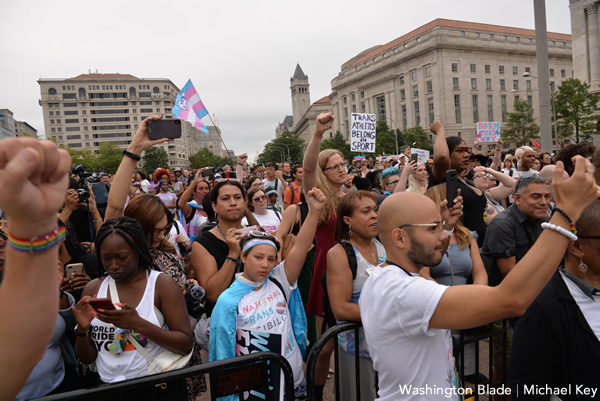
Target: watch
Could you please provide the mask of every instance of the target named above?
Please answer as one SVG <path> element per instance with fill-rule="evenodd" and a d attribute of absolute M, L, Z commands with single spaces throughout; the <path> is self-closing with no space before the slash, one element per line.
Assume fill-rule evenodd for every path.
<path fill-rule="evenodd" d="M 79 325 L 77 324 L 74 329 L 75 333 L 77 337 L 87 337 L 89 334 L 89 329 L 82 333 L 83 332 L 78 331 Z"/>

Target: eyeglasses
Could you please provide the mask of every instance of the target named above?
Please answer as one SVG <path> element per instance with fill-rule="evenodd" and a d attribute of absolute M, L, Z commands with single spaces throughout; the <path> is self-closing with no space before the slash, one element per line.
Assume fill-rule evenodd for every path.
<path fill-rule="evenodd" d="M 172 225 L 168 225 L 161 229 L 153 229 L 153 234 L 155 237 L 159 235 L 161 233 L 166 236 L 170 230 Z"/>
<path fill-rule="evenodd" d="M 405 224 L 400 226 L 399 228 L 412 227 L 431 227 L 431 228 L 435 227 L 436 231 L 440 232 L 443 230 L 443 226 L 445 222 L 440 222 L 436 223 L 425 223 Z"/>
<path fill-rule="evenodd" d="M 240 181 L 236 178 L 218 178 L 214 180 L 215 182 L 219 183 L 231 181 L 232 182 L 238 182 Z"/>
<path fill-rule="evenodd" d="M 254 202 L 263 201 L 264 201 L 268 198 L 267 197 L 263 195 L 264 196 L 260 196 L 253 199 Z"/>
<path fill-rule="evenodd" d="M 394 184 L 394 185 L 399 183 L 399 180 L 395 180 L 393 181 L 389 181 L 386 185 L 386 186 Z"/>
<path fill-rule="evenodd" d="M 465 153 L 471 153 L 472 149 L 471 147 L 463 146 L 459 147 L 454 148 L 454 152 Z"/>
<path fill-rule="evenodd" d="M 492 179 L 494 177 L 490 174 L 489 173 L 485 174 L 480 174 L 473 176 L 473 179 L 482 178 Z"/>
<path fill-rule="evenodd" d="M 345 163 L 340 163 L 329 167 L 323 168 L 323 172 L 330 170 L 337 170 L 345 168 Z"/>

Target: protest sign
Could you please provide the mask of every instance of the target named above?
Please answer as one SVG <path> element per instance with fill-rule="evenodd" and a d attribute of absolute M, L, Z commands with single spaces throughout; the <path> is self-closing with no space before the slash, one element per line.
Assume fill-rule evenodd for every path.
<path fill-rule="evenodd" d="M 427 150 L 416 148 L 411 148 L 410 151 L 411 155 L 413 154 L 417 154 L 417 161 L 422 163 L 426 163 L 429 158 L 430 152 Z"/>
<path fill-rule="evenodd" d="M 476 137 L 479 142 L 497 142 L 501 135 L 501 122 L 476 122 Z"/>
<path fill-rule="evenodd" d="M 375 153 L 376 129 L 376 118 L 375 114 L 357 113 L 351 113 L 351 131 L 350 144 L 352 152 L 369 153 Z"/>

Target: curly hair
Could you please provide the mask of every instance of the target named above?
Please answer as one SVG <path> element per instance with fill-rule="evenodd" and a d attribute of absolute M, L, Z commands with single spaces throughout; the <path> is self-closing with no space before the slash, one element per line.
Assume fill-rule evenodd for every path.
<path fill-rule="evenodd" d="M 562 161 L 564 165 L 565 171 L 571 176 L 574 171 L 574 164 L 571 159 L 576 155 L 580 155 L 586 158 L 592 157 L 595 150 L 595 146 L 591 144 L 583 142 L 584 143 L 570 144 L 565 146 L 561 150 L 557 155 L 557 161 Z"/>

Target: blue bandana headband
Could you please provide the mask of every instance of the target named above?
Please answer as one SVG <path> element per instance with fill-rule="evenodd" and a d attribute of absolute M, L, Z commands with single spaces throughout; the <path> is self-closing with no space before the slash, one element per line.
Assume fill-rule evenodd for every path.
<path fill-rule="evenodd" d="M 251 249 L 253 247 L 257 245 L 264 244 L 271 245 L 276 251 L 277 253 L 277 248 L 274 242 L 270 240 L 266 239 L 258 238 L 254 238 L 249 240 L 244 244 L 244 248 L 242 250 L 243 253 L 245 253 Z"/>

